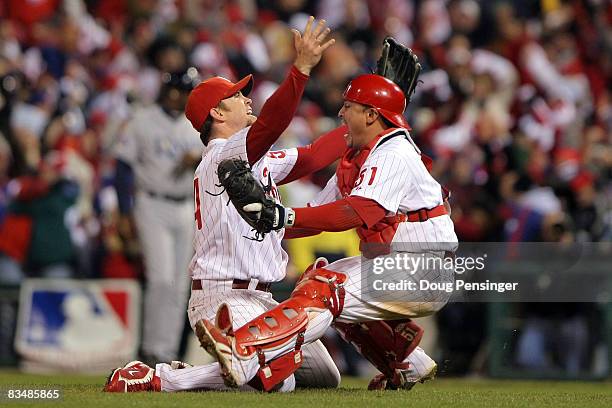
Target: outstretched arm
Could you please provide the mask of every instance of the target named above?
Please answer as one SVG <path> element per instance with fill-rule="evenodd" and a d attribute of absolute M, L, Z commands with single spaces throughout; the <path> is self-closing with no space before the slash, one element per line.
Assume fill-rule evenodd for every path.
<path fill-rule="evenodd" d="M 262 158 L 277 140 L 292 120 L 303 92 L 308 76 L 304 75 L 294 66 L 292 66 L 288 75 L 276 91 L 266 102 L 263 106 L 258 118 L 249 129 L 246 140 L 246 146 L 248 161 L 252 165 Z"/>
<path fill-rule="evenodd" d="M 252 165 L 262 158 L 265 154 L 276 141 L 292 120 L 300 100 L 311 69 L 318 64 L 324 51 L 336 41 L 332 39 L 324 42 L 331 29 L 325 27 L 325 20 L 321 20 L 313 30 L 314 17 L 310 16 L 303 34 L 293 30 L 296 59 L 286 79 L 272 96 L 265 102 L 259 117 L 249 130 L 247 137 L 247 151 L 248 161 Z"/>
<path fill-rule="evenodd" d="M 293 227 L 297 228 L 321 231 L 338 232 L 347 230 L 365 225 L 369 227 L 375 224 L 385 217 L 387 211 L 379 204 L 373 200 L 356 196 L 350 196 L 331 203 L 316 207 L 294 208 L 295 216 Z"/>
<path fill-rule="evenodd" d="M 298 156 L 295 164 L 289 173 L 279 184 L 285 184 L 299 179 L 307 175 L 322 169 L 328 166 L 341 157 L 347 147 L 344 137 L 348 131 L 346 126 L 343 125 L 321 136 L 311 144 L 303 147 L 298 147 Z"/>

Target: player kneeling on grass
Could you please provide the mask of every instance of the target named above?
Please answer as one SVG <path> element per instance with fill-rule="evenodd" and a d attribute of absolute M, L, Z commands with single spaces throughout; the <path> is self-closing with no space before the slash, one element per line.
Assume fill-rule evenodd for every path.
<path fill-rule="evenodd" d="M 262 107 L 259 117 L 254 115 L 248 95 L 254 82 L 250 75 L 235 83 L 220 77 L 210 78 L 200 83 L 188 97 L 186 114 L 205 146 L 193 180 L 195 204 L 195 252 L 189 270 L 192 281 L 188 315 L 192 328 L 202 318 L 214 319 L 220 304 L 224 304 L 234 312 L 234 321 L 217 321 L 222 331 L 232 330 L 232 322 L 236 328 L 278 305 L 269 290 L 271 283 L 282 280 L 285 276 L 288 257 L 281 245 L 284 230 L 269 234 L 265 242 L 244 239 L 243 235 L 250 235 L 252 229 L 226 201 L 218 190 L 216 173 L 220 162 L 229 159 L 245 160 L 246 171 L 268 186 L 268 191 L 280 202 L 276 186 L 302 177 L 333 163 L 343 152 L 345 129 L 340 128 L 327 133 L 308 146 L 273 152 L 269 151 L 293 118 L 312 68 L 320 61 L 322 54 L 335 41 L 325 39 L 330 31 L 323 19 L 314 25 L 314 17 L 310 17 L 302 34 L 294 30 L 296 58 L 285 79 Z M 104 390 L 118 392 L 149 391 L 227 390 L 221 375 L 221 368 L 217 362 L 200 366 L 158 363 L 153 369 L 138 360 L 112 371 Z M 337 367 L 321 342 L 315 342 L 303 347 L 304 364 L 294 374 L 290 373 L 272 387 L 263 387 L 256 377 L 240 390 L 291 391 L 295 388 L 330 388 L 339 386 L 340 377 Z"/>
<path fill-rule="evenodd" d="M 268 199 L 252 181 L 241 177 L 245 172 L 219 172 L 220 179 L 241 216 L 261 235 L 285 227 L 289 235 L 294 231 L 341 231 L 356 228 L 364 251 L 371 245 L 386 246 L 395 243 L 419 243 L 405 249 L 406 255 L 422 258 L 444 258 L 456 251 L 457 239 L 440 186 L 428 171 L 420 151 L 411 138 L 403 115 L 407 96 L 412 93 L 420 67 L 411 51 L 400 71 L 412 62 L 412 73 L 403 89 L 383 76 L 371 74 L 357 77 L 346 88 L 339 116 L 348 127 L 347 148 L 335 175 L 308 208 L 286 208 Z M 222 367 L 222 374 L 228 386 L 240 386 L 258 375 L 266 386 L 271 386 L 302 365 L 302 346 L 320 338 L 332 324 L 382 372 L 370 384 L 371 389 L 410 388 L 416 381 L 432 378 L 437 365 L 417 346 L 424 331 L 409 319 L 432 314 L 444 306 L 450 295 L 445 292 L 416 291 L 392 294 L 375 292 L 362 285 L 362 258 L 358 256 L 340 260 L 331 264 L 320 264 L 304 274 L 289 299 L 235 330 L 224 331 L 204 318 L 196 324 L 196 332 L 203 347 L 216 357 Z M 454 279 L 449 269 L 399 271 L 395 277 L 445 282 Z M 217 322 L 232 322 L 230 309 L 222 305 L 217 312 Z M 240 168 L 240 163 L 221 163 L 220 168 Z M 239 188 L 242 183 L 250 187 Z"/>

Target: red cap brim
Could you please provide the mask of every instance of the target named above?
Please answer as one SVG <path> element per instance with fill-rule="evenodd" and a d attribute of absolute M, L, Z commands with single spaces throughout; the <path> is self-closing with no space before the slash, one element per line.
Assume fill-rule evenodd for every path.
<path fill-rule="evenodd" d="M 253 87 L 253 76 L 250 74 L 240 80 L 233 86 L 227 90 L 222 99 L 228 98 L 238 92 L 241 91 L 244 96 L 247 96 L 251 91 Z"/>

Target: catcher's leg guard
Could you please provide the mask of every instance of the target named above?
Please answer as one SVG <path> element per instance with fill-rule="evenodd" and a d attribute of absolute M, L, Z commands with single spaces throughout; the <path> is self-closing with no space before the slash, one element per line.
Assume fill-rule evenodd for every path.
<path fill-rule="evenodd" d="M 344 339 L 351 344 L 384 375 L 387 380 L 387 387 L 398 387 L 402 385 L 403 379 L 400 370 L 408 368 L 408 363 L 404 362 L 405 358 L 417 347 L 421 340 L 424 332 L 422 328 L 409 319 L 388 321 L 371 321 L 360 323 L 345 323 L 335 322 L 334 326 Z"/>
<path fill-rule="evenodd" d="M 261 368 L 258 375 L 265 389 L 272 387 L 290 375 L 302 365 L 302 359 L 301 348 L 309 319 L 308 312 L 324 311 L 329 310 L 335 318 L 342 310 L 344 302 L 344 290 L 342 285 L 347 277 L 343 274 L 320 268 L 306 271 L 292 293 L 290 298 L 242 326 L 233 332 L 233 351 L 238 358 L 251 359 L 256 352 Z M 266 364 L 264 353 L 287 345 L 294 338 L 296 338 L 294 349 Z M 226 320 L 221 316 L 218 321 Z"/>
<path fill-rule="evenodd" d="M 249 358 L 256 352 L 258 348 L 264 350 L 273 348 L 282 344 L 299 333 L 304 332 L 308 322 L 308 312 L 329 310 L 335 317 L 339 315 L 344 303 L 344 290 L 342 286 L 346 275 L 323 269 L 315 269 L 305 273 L 292 293 L 290 298 L 254 319 L 235 331 L 235 341 L 234 346 L 236 354 L 241 357 Z"/>
<path fill-rule="evenodd" d="M 329 261 L 324 257 L 318 257 L 312 264 L 308 266 L 298 281 L 298 282 L 302 280 L 306 274 L 308 272 L 315 269 L 324 269 L 329 263 Z"/>

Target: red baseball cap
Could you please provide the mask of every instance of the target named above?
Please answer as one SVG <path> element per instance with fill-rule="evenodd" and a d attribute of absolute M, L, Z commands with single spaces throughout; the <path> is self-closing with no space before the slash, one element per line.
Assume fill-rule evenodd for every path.
<path fill-rule="evenodd" d="M 207 79 L 196 86 L 189 94 L 185 109 L 186 116 L 196 130 L 201 131 L 203 125 L 209 114 L 211 109 L 217 106 L 221 100 L 226 99 L 241 90 L 244 96 L 248 95 L 252 89 L 253 85 L 253 80 L 252 75 L 247 75 L 235 84 L 228 80 L 222 77 L 215 77 Z"/>

